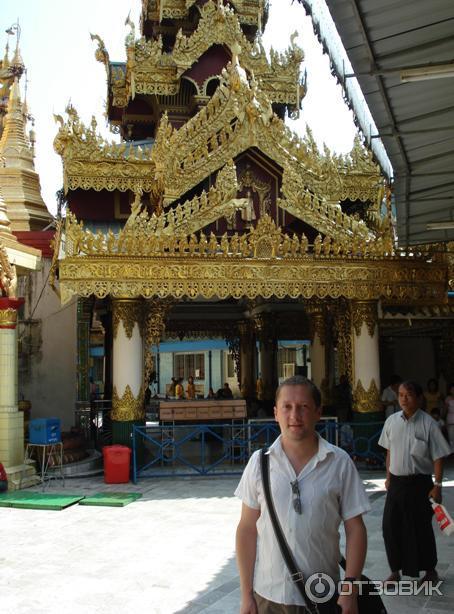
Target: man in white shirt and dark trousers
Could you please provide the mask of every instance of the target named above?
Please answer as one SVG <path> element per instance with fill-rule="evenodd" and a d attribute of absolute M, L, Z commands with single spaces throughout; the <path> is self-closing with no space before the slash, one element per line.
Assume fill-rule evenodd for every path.
<path fill-rule="evenodd" d="M 367 549 L 367 533 L 361 516 L 371 508 L 362 483 L 354 464 L 346 452 L 330 444 L 316 433 L 315 427 L 321 416 L 321 394 L 312 382 L 301 376 L 294 376 L 280 385 L 276 393 L 275 418 L 281 428 L 281 435 L 269 449 L 271 493 L 278 518 L 295 561 L 305 580 L 314 574 L 326 574 L 337 584 L 339 577 L 339 525 L 343 521 L 346 535 L 346 565 L 345 576 L 350 583 L 361 576 Z M 235 493 L 243 502 L 241 517 L 237 530 L 236 548 L 241 590 L 240 614 L 302 614 L 309 611 L 303 598 L 287 570 L 274 533 L 264 496 L 260 468 L 260 450 L 251 457 Z M 354 589 L 327 603 L 318 604 L 320 614 L 342 611 L 343 614 L 357 614 L 356 586 L 349 584 Z"/>
<path fill-rule="evenodd" d="M 385 422 L 378 444 L 387 449 L 386 466 L 387 474 L 386 483 L 387 494 L 383 516 L 383 534 L 388 561 L 391 569 L 391 574 L 387 581 L 400 581 L 401 574 L 418 577 L 420 571 L 426 571 L 421 581 L 438 581 L 438 575 L 436 571 L 437 557 L 435 540 L 432 525 L 433 512 L 429 498 L 433 498 L 437 502 L 441 502 L 441 485 L 443 474 L 443 458 L 449 455 L 450 449 L 436 421 L 420 408 L 423 396 L 421 387 L 416 382 L 406 381 L 399 386 L 398 398 L 402 411 L 392 415 Z"/>

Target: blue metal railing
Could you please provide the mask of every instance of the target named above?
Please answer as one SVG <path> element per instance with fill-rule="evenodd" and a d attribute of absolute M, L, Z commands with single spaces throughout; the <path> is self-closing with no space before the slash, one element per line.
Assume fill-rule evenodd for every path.
<path fill-rule="evenodd" d="M 276 422 L 247 422 L 239 421 L 225 424 L 202 424 L 184 425 L 164 424 L 148 427 L 134 425 L 133 430 L 133 480 L 135 484 L 140 477 L 173 477 L 219 475 L 225 476 L 240 475 L 254 450 L 271 445 L 279 434 L 279 428 Z M 379 422 L 369 423 L 339 423 L 335 420 L 326 419 L 317 425 L 317 430 L 322 437 L 346 450 L 356 461 L 361 460 L 366 461 L 369 466 L 383 466 L 384 454 L 378 446 L 378 440 L 383 424 Z"/>

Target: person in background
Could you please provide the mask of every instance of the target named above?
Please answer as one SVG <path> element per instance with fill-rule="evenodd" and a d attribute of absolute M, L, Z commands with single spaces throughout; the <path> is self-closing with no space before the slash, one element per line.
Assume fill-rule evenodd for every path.
<path fill-rule="evenodd" d="M 397 395 L 399 386 L 402 381 L 401 377 L 397 375 L 393 375 L 390 380 L 390 384 L 383 391 L 381 399 L 386 418 L 399 411 L 400 409 L 398 401 L 398 395 Z"/>
<path fill-rule="evenodd" d="M 339 422 L 350 422 L 352 418 L 352 394 L 351 389 L 347 375 L 344 374 L 340 376 L 339 384 L 336 385 L 334 389 L 334 404 Z"/>
<path fill-rule="evenodd" d="M 416 382 L 406 381 L 399 386 L 398 397 L 402 411 L 391 415 L 386 420 L 378 444 L 387 450 L 385 487 L 387 491 L 382 524 L 385 547 L 391 573 L 385 582 L 398 582 L 401 578 L 401 574 L 415 577 L 419 576 L 420 571 L 426 571 L 420 582 L 438 582 L 436 545 L 432 525 L 433 512 L 430 499 L 441 504 L 441 494 L 444 457 L 449 456 L 449 446 L 435 420 L 421 409 L 423 398 L 422 388 Z"/>
<path fill-rule="evenodd" d="M 215 399 L 216 397 L 216 396 L 212 387 L 210 387 L 208 392 L 207 399 Z"/>
<path fill-rule="evenodd" d="M 186 398 L 189 399 L 195 399 L 196 397 L 196 390 L 193 378 L 191 375 L 188 379 L 188 382 L 186 390 Z"/>
<path fill-rule="evenodd" d="M 168 396 L 171 397 L 175 397 L 175 390 L 177 382 L 176 378 L 172 376 L 168 391 Z"/>
<path fill-rule="evenodd" d="M 217 391 L 216 396 L 217 398 L 222 400 L 227 399 L 233 399 L 233 393 L 229 386 L 228 382 L 224 383 L 224 384 L 223 388 L 221 388 Z"/>
<path fill-rule="evenodd" d="M 433 410 L 436 409 L 440 410 L 443 404 L 443 399 L 438 387 L 438 381 L 434 378 L 430 378 L 427 383 L 427 389 L 424 393 L 425 407 L 424 406 L 425 411 L 431 415 Z"/>
<path fill-rule="evenodd" d="M 176 383 L 175 390 L 175 395 L 176 399 L 180 399 L 178 400 L 184 399 L 184 391 L 181 378 L 180 380 L 179 378 Z"/>
<path fill-rule="evenodd" d="M 448 394 L 445 400 L 445 410 L 444 415 L 447 431 L 448 437 L 450 444 L 451 448 L 451 452 L 454 453 L 454 382 L 449 384 L 448 390 Z"/>

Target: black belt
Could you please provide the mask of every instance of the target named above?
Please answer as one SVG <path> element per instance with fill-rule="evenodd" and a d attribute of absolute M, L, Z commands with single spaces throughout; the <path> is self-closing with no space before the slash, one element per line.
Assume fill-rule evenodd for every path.
<path fill-rule="evenodd" d="M 390 479 L 398 481 L 402 483 L 412 483 L 420 481 L 425 481 L 429 480 L 432 481 L 432 474 L 417 474 L 402 476 L 397 476 L 393 474 L 390 474 Z"/>

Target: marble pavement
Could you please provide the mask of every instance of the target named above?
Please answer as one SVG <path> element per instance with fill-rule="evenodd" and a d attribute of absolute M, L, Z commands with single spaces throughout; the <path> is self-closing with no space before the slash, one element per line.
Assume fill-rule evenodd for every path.
<path fill-rule="evenodd" d="M 57 481 L 48 488 L 55 492 L 86 494 L 102 491 L 138 491 L 143 493 L 142 499 L 123 508 L 73 506 L 63 511 L 19 510 L 0 507 L 0 613 L 5 614 L 197 614 L 233 614 L 239 611 L 239 583 L 234 557 L 234 535 L 241 503 L 232 496 L 238 478 L 177 478 L 143 479 L 136 485 L 107 485 L 99 478 L 66 480 L 64 488 Z M 436 529 L 439 558 L 438 570 L 443 580 L 443 597 L 386 597 L 389 614 L 405 614 L 409 613 L 440 614 L 454 610 L 454 537 L 446 538 Z M 381 518 L 384 501 L 383 472 L 361 472 L 372 501 L 372 512 L 366 516 L 369 538 L 366 573 L 374 579 L 384 579 L 388 572 L 381 534 Z M 448 507 L 454 514 L 454 465 L 446 471 L 444 495 Z"/>

